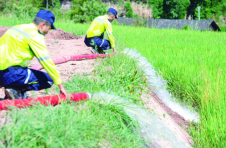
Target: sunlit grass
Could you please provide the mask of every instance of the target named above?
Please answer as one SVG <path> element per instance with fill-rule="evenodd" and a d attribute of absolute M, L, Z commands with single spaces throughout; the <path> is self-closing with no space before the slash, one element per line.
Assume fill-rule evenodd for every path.
<path fill-rule="evenodd" d="M 190 134 L 194 137 L 195 147 L 201 147 L 205 146 L 210 147 L 225 147 L 225 134 L 226 130 L 225 126 L 226 120 L 225 116 L 226 112 L 225 108 L 226 102 L 225 92 L 226 92 L 224 83 L 226 79 L 225 67 L 226 63 L 225 59 L 226 53 L 225 49 L 226 33 L 222 32 L 196 31 L 188 30 L 189 31 L 169 29 L 139 28 L 134 27 L 114 26 L 114 34 L 117 40 L 119 40 L 126 47 L 136 48 L 142 55 L 148 59 L 163 78 L 167 81 L 168 89 L 178 100 L 194 107 L 198 109 L 201 123 L 197 126 L 198 130 L 192 130 Z"/>
<path fill-rule="evenodd" d="M 10 124 L 7 124 L 1 129 L 0 142 L 1 140 L 0 147 L 8 146 L 6 147 L 129 147 L 143 147 L 144 141 L 139 137 L 139 133 L 134 133 L 135 127 L 135 123 L 130 120 L 126 115 L 122 115 L 124 113 L 113 106 L 107 105 L 100 105 L 96 103 L 89 101 L 81 102 L 69 104 L 68 103 L 64 103 L 59 106 L 54 107 L 36 106 L 28 109 L 18 110 L 14 110 L 10 116 L 14 121 Z"/>

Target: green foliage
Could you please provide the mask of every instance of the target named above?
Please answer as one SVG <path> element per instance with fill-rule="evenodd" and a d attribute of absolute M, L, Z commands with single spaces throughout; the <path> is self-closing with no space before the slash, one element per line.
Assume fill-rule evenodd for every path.
<path fill-rule="evenodd" d="M 4 10 L 4 12 L 8 14 L 8 13 L 12 13 L 13 12 L 17 17 L 30 16 L 35 16 L 39 9 L 38 8 L 33 6 L 31 3 L 27 3 L 23 1 L 15 2 L 12 1 L 12 3 L 7 3 L 7 5 Z"/>
<path fill-rule="evenodd" d="M 213 19 L 220 23 L 221 19 L 221 16 L 226 16 L 226 0 L 176 0 L 131 0 L 127 2 L 126 1 L 126 5 L 130 5 L 129 3 L 133 1 L 139 3 L 147 4 L 148 5 L 152 7 L 153 18 L 156 19 L 162 18 L 171 19 L 184 19 L 186 15 L 191 15 L 193 19 L 198 19 L 198 13 L 197 6 L 201 6 L 201 19 Z M 102 0 L 105 2 L 112 2 L 117 3 L 121 6 L 123 2 L 121 1 L 123 0 Z M 131 12 L 125 17 L 132 17 Z M 126 7 L 125 8 L 127 12 L 128 11 Z"/>
<path fill-rule="evenodd" d="M 52 11 L 56 18 L 56 20 L 62 20 L 63 21 L 70 20 L 70 11 L 66 11 L 62 9 L 60 9 L 54 8 L 53 11 Z"/>
<path fill-rule="evenodd" d="M 70 17 L 70 19 L 74 20 L 74 22 L 79 22 L 81 23 L 88 22 L 92 21 L 95 17 L 106 14 L 107 12 L 106 5 L 101 3 L 100 1 L 92 0 L 73 0 L 72 3 Z"/>
<path fill-rule="evenodd" d="M 163 8 L 164 12 L 162 15 L 163 18 L 176 19 L 184 19 L 187 12 L 186 10 L 189 5 L 190 5 L 190 1 L 188 0 L 164 0 Z"/>
<path fill-rule="evenodd" d="M 220 16 L 226 16 L 226 0 L 220 0 L 222 1 L 216 0 L 190 0 L 192 1 L 191 10 L 191 14 L 195 16 L 193 17 L 196 19 L 198 19 L 198 13 L 197 6 L 201 6 L 200 13 L 201 11 L 201 19 L 214 19 L 219 22 Z"/>
<path fill-rule="evenodd" d="M 190 25 L 184 25 L 182 28 L 182 30 L 188 30 L 189 26 Z"/>
<path fill-rule="evenodd" d="M 220 29 L 222 32 L 226 32 L 226 26 L 221 26 Z"/>
<path fill-rule="evenodd" d="M 26 3 L 29 3 L 33 5 L 33 7 L 36 7 L 40 9 L 47 9 L 47 0 L 37 0 L 39 1 L 35 0 L 27 0 Z M 48 0 L 48 10 L 51 10 L 55 3 L 55 6 L 58 2 L 58 8 L 59 6 L 60 1 L 58 0 Z"/>
<path fill-rule="evenodd" d="M 148 0 L 148 5 L 152 7 L 153 15 L 154 18 L 157 19 L 161 18 L 161 17 L 163 13 L 163 0 Z"/>
<path fill-rule="evenodd" d="M 118 5 L 120 7 L 124 5 L 124 0 L 119 0 Z"/>
<path fill-rule="evenodd" d="M 111 24 L 114 25 L 119 25 L 118 21 L 117 20 L 116 18 Z"/>
<path fill-rule="evenodd" d="M 41 8 L 45 8 L 46 4 L 46 1 L 44 0 L 38 0 L 40 1 L 34 0 L 27 0 L 27 3 L 32 5 L 32 6 L 36 7 L 40 9 Z"/>
<path fill-rule="evenodd" d="M 188 25 L 184 25 L 182 28 L 182 30 L 192 30 L 192 27 L 187 24 Z"/>
<path fill-rule="evenodd" d="M 26 0 L 22 1 L 10 0 L 0 0 L 0 11 L 6 14 L 14 14 L 18 17 L 27 16 L 32 16 L 34 17 L 37 12 L 41 9 L 46 9 L 46 0 L 39 0 L 41 1 L 33 0 Z M 49 2 L 48 6 L 49 10 L 51 10 L 54 4 L 60 3 L 57 1 L 59 0 L 54 0 L 50 2 Z"/>
<path fill-rule="evenodd" d="M 0 0 L 0 11 L 2 12 L 4 10 L 5 6 L 5 0 Z"/>
<path fill-rule="evenodd" d="M 134 18 L 135 18 L 132 23 L 132 26 L 139 27 L 147 27 L 148 23 L 147 25 L 148 21 L 148 19 L 143 18 L 136 14 L 135 13 Z"/>
<path fill-rule="evenodd" d="M 130 2 L 126 2 L 124 6 L 125 8 L 126 13 L 126 17 L 133 18 L 133 10 L 131 6 L 131 3 Z"/>
<path fill-rule="evenodd" d="M 54 8 L 59 9 L 60 9 L 61 6 L 60 1 L 56 1 Z"/>

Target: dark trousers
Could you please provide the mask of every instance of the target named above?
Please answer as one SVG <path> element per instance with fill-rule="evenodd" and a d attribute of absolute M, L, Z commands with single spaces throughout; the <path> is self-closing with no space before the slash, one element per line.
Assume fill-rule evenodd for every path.
<path fill-rule="evenodd" d="M 3 71 L 0 71 L 0 86 L 7 88 L 12 88 L 18 90 L 24 91 L 25 92 L 31 90 L 40 90 L 44 89 L 49 88 L 53 85 L 53 81 L 47 73 L 45 72 L 40 71 L 27 68 L 20 67 L 16 69 L 13 67 L 9 67 L 9 68 Z"/>
<path fill-rule="evenodd" d="M 111 47 L 110 42 L 108 40 L 104 39 L 103 38 L 103 34 L 100 36 L 93 37 L 91 38 L 87 38 L 87 36 L 85 37 L 84 42 L 88 47 L 92 47 L 98 51 L 99 53 L 103 53 L 103 50 L 109 50 Z"/>

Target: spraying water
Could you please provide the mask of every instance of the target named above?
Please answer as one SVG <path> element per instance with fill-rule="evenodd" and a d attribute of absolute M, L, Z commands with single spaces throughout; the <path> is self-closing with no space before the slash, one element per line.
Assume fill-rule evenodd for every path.
<path fill-rule="evenodd" d="M 94 102 L 96 102 L 102 104 L 115 106 L 123 109 L 125 112 L 130 118 L 138 123 L 141 129 L 142 136 L 148 141 L 151 143 L 152 147 L 166 147 L 179 148 L 183 147 L 184 148 L 189 147 L 191 146 L 187 145 L 177 138 L 173 133 L 173 132 L 168 129 L 156 116 L 152 114 L 148 114 L 142 107 L 138 106 L 127 100 L 123 98 L 116 96 L 99 92 L 101 93 L 98 93 L 92 94 L 90 100 Z"/>
<path fill-rule="evenodd" d="M 135 50 L 127 48 L 124 51 L 124 53 L 129 55 L 131 58 L 135 58 L 138 62 L 139 67 L 143 70 L 149 82 L 149 87 L 169 108 L 175 112 L 176 112 L 187 120 L 197 122 L 199 122 L 199 118 L 198 113 L 194 112 L 192 112 L 189 108 L 185 107 L 174 101 L 176 99 L 172 97 L 172 96 L 168 90 L 166 90 L 166 81 L 155 71 L 153 67 L 148 61 L 145 57 L 141 56 L 141 54 L 137 53 L 136 50 Z"/>

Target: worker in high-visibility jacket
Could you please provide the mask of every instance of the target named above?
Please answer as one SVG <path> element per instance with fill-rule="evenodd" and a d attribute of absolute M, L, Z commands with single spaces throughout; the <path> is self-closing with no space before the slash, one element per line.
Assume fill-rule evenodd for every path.
<path fill-rule="evenodd" d="M 96 17 L 91 24 L 87 32 L 87 34 L 84 41 L 85 43 L 88 47 L 92 47 L 92 52 L 96 53 L 100 53 L 103 54 L 112 48 L 114 53 L 115 51 L 115 41 L 112 32 L 112 27 L 111 22 L 116 18 L 117 20 L 117 12 L 115 9 L 111 8 L 110 8 L 107 13 L 107 15 Z M 105 30 L 106 31 L 108 36 L 109 40 L 103 39 Z"/>
<path fill-rule="evenodd" d="M 49 88 L 54 84 L 59 86 L 61 93 L 67 96 L 67 92 L 63 85 L 58 71 L 55 65 L 51 59 L 48 51 L 46 47 L 45 42 L 44 35 L 47 34 L 50 29 L 56 29 L 53 24 L 55 21 L 55 17 L 51 11 L 44 10 L 40 10 L 37 14 L 35 18 L 32 23 L 15 26 L 7 30 L 0 40 L 0 86 L 5 87 L 5 98 L 14 99 L 21 99 L 26 98 L 26 91 L 33 90 L 40 90 L 44 89 Z M 39 71 L 20 66 L 26 61 L 33 59 L 34 55 L 47 72 Z"/>

